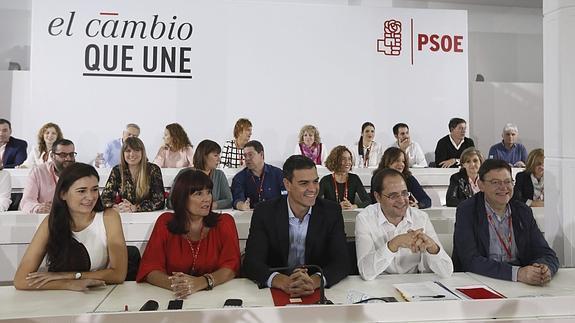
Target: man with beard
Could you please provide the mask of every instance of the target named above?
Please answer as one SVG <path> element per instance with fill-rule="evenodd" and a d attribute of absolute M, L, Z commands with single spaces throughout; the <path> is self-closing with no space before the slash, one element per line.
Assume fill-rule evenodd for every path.
<path fill-rule="evenodd" d="M 56 185 L 61 171 L 68 166 L 74 163 L 76 154 L 73 142 L 67 139 L 61 139 L 53 143 L 51 155 L 52 160 L 37 166 L 31 170 L 28 177 L 24 188 L 23 195 L 20 205 L 21 210 L 28 213 L 49 213 L 51 208 Z"/>

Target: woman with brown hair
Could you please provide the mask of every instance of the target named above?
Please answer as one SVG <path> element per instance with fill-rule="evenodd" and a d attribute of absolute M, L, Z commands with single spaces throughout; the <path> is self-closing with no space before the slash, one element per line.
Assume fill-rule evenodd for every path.
<path fill-rule="evenodd" d="M 252 134 L 252 123 L 247 118 L 239 118 L 236 123 L 233 131 L 234 139 L 226 141 L 223 148 L 221 159 L 221 163 L 224 168 L 237 168 L 242 167 L 245 163 L 243 153 L 243 149 L 246 143 L 249 142 Z"/>
<path fill-rule="evenodd" d="M 51 160 L 50 153 L 53 143 L 63 138 L 62 132 L 60 128 L 57 124 L 49 122 L 43 125 L 38 132 L 37 137 L 38 145 L 31 150 L 26 160 L 23 164 L 18 167 L 23 168 L 31 168 L 37 165 L 42 164 L 50 160 Z"/>
<path fill-rule="evenodd" d="M 484 160 L 484 159 L 479 150 L 474 147 L 469 147 L 462 152 L 460 159 L 461 166 L 460 171 L 450 176 L 450 183 L 446 195 L 446 205 L 450 207 L 457 207 L 459 203 L 471 197 L 480 191 L 478 184 L 479 177 L 478 175 L 479 169 Z"/>
<path fill-rule="evenodd" d="M 120 164 L 115 166 L 112 170 L 102 193 L 102 200 L 106 208 L 113 207 L 121 213 L 126 212 L 142 212 L 158 210 L 164 208 L 164 186 L 161 171 L 158 166 L 147 161 L 146 151 L 143 143 L 138 137 L 130 137 L 125 139 L 122 147 Z"/>
<path fill-rule="evenodd" d="M 404 151 L 396 147 L 391 147 L 386 149 L 377 168 L 373 173 L 374 176 L 379 171 L 386 168 L 392 168 L 400 172 L 404 177 L 408 190 L 410 193 L 410 206 L 422 209 L 431 207 L 431 199 L 423 189 L 415 177 L 411 173 L 407 165 L 408 161 L 407 157 Z M 374 188 L 374 183 L 371 183 L 371 187 Z M 375 203 L 375 197 L 371 201 Z"/>
<path fill-rule="evenodd" d="M 155 164 L 162 168 L 172 168 L 193 167 L 193 147 L 183 127 L 177 123 L 167 124 L 164 133 L 164 138 L 163 136 L 164 143 L 160 148 L 153 162 Z"/>
<path fill-rule="evenodd" d="M 370 198 L 365 189 L 361 180 L 356 174 L 350 173 L 353 165 L 352 153 L 347 147 L 340 145 L 332 149 L 325 162 L 325 166 L 333 173 L 323 177 L 320 182 L 320 187 L 318 197 L 328 199 L 337 202 L 344 210 L 362 208 L 370 204 Z M 356 198 L 356 192 L 359 197 L 359 199 Z"/>
<path fill-rule="evenodd" d="M 517 173 L 516 177 L 516 181 L 514 189 L 514 198 L 523 202 L 532 207 L 544 207 L 544 150 L 540 148 L 531 151 L 528 156 L 527 159 L 525 171 Z"/>

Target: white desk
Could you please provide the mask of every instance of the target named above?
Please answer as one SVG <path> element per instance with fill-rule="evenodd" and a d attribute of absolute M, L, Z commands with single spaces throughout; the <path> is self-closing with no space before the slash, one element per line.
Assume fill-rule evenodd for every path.
<path fill-rule="evenodd" d="M 101 287 L 85 292 L 63 291 L 52 290 L 48 291 L 23 291 L 17 290 L 12 286 L 0 287 L 0 319 L 15 318 L 27 318 L 43 316 L 73 315 L 83 313 L 89 313 L 95 311 L 98 306 L 114 288 L 116 286 L 109 286 Z"/>
<path fill-rule="evenodd" d="M 3 305 L 0 318 L 8 319 L 12 322 L 97 322 L 101 323 L 114 322 L 124 323 L 169 322 L 359 322 L 435 321 L 488 320 L 494 319 L 515 320 L 575 317 L 574 295 L 556 296 L 557 290 L 551 287 L 539 287 L 539 294 L 552 295 L 545 297 L 527 297 L 487 300 L 468 300 L 384 303 L 349 305 L 317 305 L 282 307 L 272 307 L 271 296 L 268 289 L 258 290 L 255 284 L 245 279 L 237 279 L 217 287 L 211 291 L 200 292 L 184 300 L 184 309 L 176 311 L 136 312 L 148 299 L 155 299 L 160 305 L 160 309 L 165 309 L 169 300 L 173 298 L 172 292 L 150 285 L 131 282 L 86 293 L 62 291 L 40 292 L 18 292 L 11 287 L 0 287 L 0 299 Z M 387 295 L 392 289 L 391 284 L 402 282 L 439 280 L 437 276 L 430 274 L 410 275 L 392 275 L 366 282 L 357 277 L 349 277 L 325 292 L 329 298 L 337 302 L 350 290 L 366 291 L 379 296 Z M 452 287 L 478 284 L 476 275 L 460 273 L 441 281 L 446 285 Z M 243 298 L 245 307 L 240 309 L 224 309 L 220 308 L 226 298 Z M 567 272 L 564 283 L 575 289 L 575 280 L 570 279 L 572 270 L 560 269 Z M 516 288 L 522 288 L 522 283 L 513 283 Z M 123 312 L 126 303 L 131 311 Z"/>

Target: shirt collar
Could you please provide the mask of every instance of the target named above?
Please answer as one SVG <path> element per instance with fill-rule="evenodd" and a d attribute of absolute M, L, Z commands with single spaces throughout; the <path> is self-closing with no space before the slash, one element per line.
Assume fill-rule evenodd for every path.
<path fill-rule="evenodd" d="M 448 136 L 453 146 L 457 149 L 459 149 L 464 142 L 465 141 L 465 137 L 463 138 L 459 144 L 460 145 L 457 145 L 451 136 L 451 134 L 448 135 Z"/>
<path fill-rule="evenodd" d="M 377 210 L 378 221 L 379 225 L 383 225 L 386 223 L 393 225 L 386 217 L 383 212 L 379 203 L 376 203 L 378 211 Z M 408 223 L 412 224 L 413 220 L 411 214 L 411 209 L 409 206 L 408 208 L 405 215 L 398 225 L 398 226 L 405 221 Z"/>
<path fill-rule="evenodd" d="M 502 139 L 501 143 L 504 149 L 507 149 L 505 144 L 503 140 Z M 513 143 L 510 149 L 511 151 L 514 147 L 515 149 L 516 144 L 515 142 L 514 145 Z"/>
<path fill-rule="evenodd" d="M 286 198 L 286 200 L 288 208 L 288 217 L 291 221 L 291 219 L 297 219 L 299 222 L 300 220 L 295 215 L 292 210 L 289 202 L 289 198 Z M 311 216 L 312 211 L 312 207 L 310 207 L 308 211 L 304 216 L 304 218 L 300 221 L 303 221 L 306 217 Z"/>
<path fill-rule="evenodd" d="M 506 206 L 505 214 L 504 214 L 503 218 L 500 218 L 499 215 L 498 216 L 490 205 L 484 197 L 484 199 L 485 207 L 487 212 L 493 214 L 495 214 L 497 219 L 501 220 L 499 221 L 505 220 L 509 215 L 510 217 L 511 213 L 509 202 Z"/>

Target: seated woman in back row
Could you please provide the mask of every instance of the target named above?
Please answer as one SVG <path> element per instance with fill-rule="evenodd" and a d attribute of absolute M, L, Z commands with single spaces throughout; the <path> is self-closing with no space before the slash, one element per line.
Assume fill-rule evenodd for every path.
<path fill-rule="evenodd" d="M 151 284 L 173 291 L 176 298 L 184 298 L 191 294 L 204 289 L 209 290 L 232 279 L 238 274 L 240 265 L 240 255 L 237 229 L 233 217 L 226 213 L 219 214 L 212 211 L 212 189 L 213 185 L 209 177 L 204 172 L 196 170 L 190 170 L 180 174 L 174 184 L 171 198 L 171 202 L 174 207 L 174 212 L 163 213 L 157 220 L 142 258 L 137 278 L 138 282 L 146 281 Z"/>
<path fill-rule="evenodd" d="M 20 263 L 14 278 L 14 286 L 18 289 L 62 289 L 82 291 L 94 286 L 122 283 L 126 277 L 127 267 L 127 252 L 119 213 L 112 209 L 103 210 L 99 194 L 99 179 L 97 171 L 91 166 L 83 163 L 75 163 L 62 170 L 56 187 L 51 212 L 42 222 L 38 228 Z M 47 272 L 38 270 L 46 256 Z"/>
<path fill-rule="evenodd" d="M 332 149 L 326 160 L 325 165 L 332 173 L 323 177 L 320 181 L 320 185 L 318 197 L 328 199 L 339 203 L 343 210 L 347 210 L 351 209 L 362 208 L 370 204 L 370 198 L 365 189 L 361 180 L 356 174 L 350 173 L 353 163 L 352 154 L 348 148 L 340 145 Z M 356 193 L 359 197 L 359 199 L 356 198 Z"/>
<path fill-rule="evenodd" d="M 514 198 L 523 202 L 532 207 L 544 207 L 544 150 L 540 148 L 531 151 L 528 156 L 527 159 L 525 171 L 517 173 L 516 177 L 516 181 L 514 189 Z"/>
<path fill-rule="evenodd" d="M 164 143 L 160 148 L 153 162 L 155 164 L 162 168 L 172 168 L 193 167 L 193 147 L 189 139 L 187 134 L 181 125 L 177 123 L 173 123 L 167 125 L 164 131 L 164 135 L 163 137 Z"/>
<path fill-rule="evenodd" d="M 408 160 L 405 152 L 399 148 L 395 147 L 391 147 L 386 149 L 377 168 L 373 173 L 373 176 L 379 171 L 386 168 L 391 168 L 401 172 L 404 177 L 406 183 L 407 189 L 410 193 L 409 199 L 410 203 L 410 206 L 420 208 L 418 209 L 423 209 L 431 207 L 431 199 L 423 189 L 415 177 L 411 173 L 407 166 Z M 372 204 L 377 202 L 373 194 L 373 188 L 371 191 L 372 199 Z M 375 187 L 375 183 L 371 182 L 371 188 Z M 374 178 L 372 175 L 372 182 Z"/>
<path fill-rule="evenodd" d="M 471 197 L 480 191 L 478 184 L 479 177 L 478 175 L 479 169 L 484 160 L 479 150 L 474 147 L 469 147 L 463 151 L 460 157 L 461 169 L 450 177 L 450 183 L 446 195 L 446 205 L 450 207 L 456 207 L 463 201 Z"/>
<path fill-rule="evenodd" d="M 125 139 L 121 150 L 120 159 L 120 164 L 115 166 L 112 170 L 102 193 L 102 200 L 105 208 L 114 207 L 119 213 L 130 212 L 145 212 L 157 210 L 164 208 L 164 186 L 161 171 L 158 166 L 147 161 L 146 151 L 143 143 L 138 137 L 130 137 Z"/>
<path fill-rule="evenodd" d="M 320 134 L 318 130 L 315 126 L 311 125 L 304 125 L 301 129 L 299 135 L 299 142 L 296 146 L 294 151 L 294 155 L 302 155 L 307 157 L 311 159 L 317 165 L 321 165 L 325 160 L 325 148 L 321 142 Z"/>

